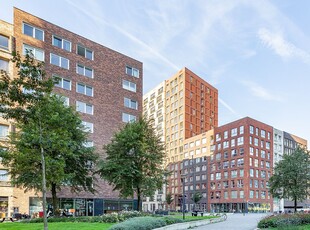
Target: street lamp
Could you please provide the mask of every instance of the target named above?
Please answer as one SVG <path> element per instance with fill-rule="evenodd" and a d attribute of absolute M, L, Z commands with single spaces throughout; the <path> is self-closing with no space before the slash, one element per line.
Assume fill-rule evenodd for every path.
<path fill-rule="evenodd" d="M 185 174 L 181 174 L 182 191 L 182 209 L 183 221 L 185 218 Z"/>

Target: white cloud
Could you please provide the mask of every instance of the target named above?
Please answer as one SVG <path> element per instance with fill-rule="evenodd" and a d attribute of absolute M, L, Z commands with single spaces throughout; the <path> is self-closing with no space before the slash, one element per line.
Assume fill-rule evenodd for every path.
<path fill-rule="evenodd" d="M 222 99 L 219 97 L 218 100 L 220 103 L 221 104 L 228 110 L 236 116 L 239 116 L 237 112 L 230 106 Z"/>
<path fill-rule="evenodd" d="M 273 32 L 270 31 L 265 28 L 261 28 L 258 32 L 258 35 L 263 44 L 267 47 L 273 50 L 276 54 L 285 59 L 292 58 L 297 58 L 307 64 L 310 64 L 310 54 L 301 49 L 300 49 L 293 44 L 285 40 L 281 34 Z"/>
<path fill-rule="evenodd" d="M 278 96 L 274 95 L 271 93 L 266 89 L 254 82 L 248 81 L 243 81 L 242 84 L 246 86 L 249 90 L 251 93 L 253 95 L 264 100 L 273 101 L 282 101 L 282 98 Z"/>
<path fill-rule="evenodd" d="M 172 68 L 178 71 L 180 68 L 171 61 L 156 50 L 154 48 L 147 44 L 143 41 L 126 30 L 104 19 L 103 19 L 102 15 L 98 16 L 87 10 L 87 8 L 83 7 L 76 3 L 70 0 L 66 0 L 69 4 L 86 15 L 90 18 L 101 26 L 107 26 L 111 27 L 128 38 L 146 51 L 151 53 Z M 97 8 L 100 8 L 99 4 Z"/>

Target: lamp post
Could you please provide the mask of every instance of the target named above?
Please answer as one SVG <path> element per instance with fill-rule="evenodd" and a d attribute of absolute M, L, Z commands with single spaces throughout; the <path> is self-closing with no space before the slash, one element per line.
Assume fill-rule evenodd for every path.
<path fill-rule="evenodd" d="M 185 175 L 183 174 L 181 174 L 182 190 L 182 209 L 183 221 L 185 218 Z"/>

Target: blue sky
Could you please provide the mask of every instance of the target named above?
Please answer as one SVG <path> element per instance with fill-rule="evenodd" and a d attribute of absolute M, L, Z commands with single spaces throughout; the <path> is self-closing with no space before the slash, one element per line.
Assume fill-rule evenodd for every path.
<path fill-rule="evenodd" d="M 144 68 L 144 94 L 148 91 L 183 67 L 187 67 L 213 85 L 219 90 L 219 121 L 221 125 L 243 117 L 248 116 L 278 128 L 300 136 L 310 141 L 310 23 L 310 1 L 304 0 L 293 1 L 289 0 L 278 0 L 270 1 L 258 0 L 159 0 L 94 0 L 90 1 L 80 0 L 55 0 L 51 1 L 33 0 L 1 0 L 0 5 L 0 18 L 5 21 L 12 22 L 14 6 L 106 46 L 143 62 Z"/>

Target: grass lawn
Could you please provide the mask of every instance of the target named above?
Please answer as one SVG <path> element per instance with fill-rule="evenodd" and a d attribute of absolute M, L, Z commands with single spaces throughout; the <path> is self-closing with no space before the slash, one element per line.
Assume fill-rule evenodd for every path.
<path fill-rule="evenodd" d="M 77 230 L 75 229 L 82 230 L 106 230 L 114 224 L 115 223 L 72 223 L 66 222 L 68 223 L 49 223 L 48 226 L 49 230 Z M 10 222 L 6 223 L 0 223 L 0 229 L 3 230 L 42 230 L 43 228 L 43 223 L 15 223 Z"/>

